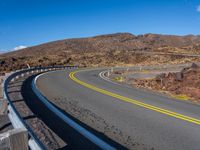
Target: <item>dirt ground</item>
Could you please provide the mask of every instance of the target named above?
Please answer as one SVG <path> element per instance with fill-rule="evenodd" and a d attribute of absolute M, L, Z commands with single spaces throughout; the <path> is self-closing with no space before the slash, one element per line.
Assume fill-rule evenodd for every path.
<path fill-rule="evenodd" d="M 9 95 L 8 95 L 12 101 L 14 106 L 20 115 L 24 120 L 28 126 L 32 129 L 34 133 L 38 138 L 44 145 L 48 150 L 63 148 L 67 145 L 62 140 L 62 139 L 55 134 L 50 127 L 47 126 L 39 115 L 44 113 L 40 111 L 45 111 L 46 114 L 47 112 L 49 116 L 51 116 L 48 110 L 44 109 L 39 102 L 38 98 L 36 97 L 32 91 L 31 84 L 30 84 L 33 78 L 29 79 L 30 75 L 26 75 L 26 76 L 19 78 L 19 79 L 9 83 L 8 88 Z M 36 110 L 30 107 L 37 107 L 37 110 Z M 56 122 L 55 118 L 54 121 Z"/>
<path fill-rule="evenodd" d="M 115 70 L 113 74 L 114 78 L 110 77 L 116 81 L 117 77 L 121 77 L 122 79 L 123 80 L 117 82 L 122 82 L 133 86 L 139 88 L 144 88 L 158 92 L 161 92 L 166 94 L 174 98 L 184 100 L 189 100 L 196 103 L 200 103 L 200 68 L 199 63 L 193 63 L 189 64 L 185 64 L 180 66 L 173 65 L 175 66 L 172 68 L 168 67 L 161 69 L 162 68 L 156 69 L 149 68 L 140 70 L 132 71 L 133 70 L 126 71 L 128 70 L 119 71 Z"/>
<path fill-rule="evenodd" d="M 2 92 L 2 88 L 3 78 L 5 77 L 1 76 L 0 77 L 0 98 L 2 98 L 3 97 Z"/>
<path fill-rule="evenodd" d="M 6 132 L 7 131 L 13 128 L 7 115 L 6 114 L 2 115 L 0 113 L 0 133 Z M 2 84 L 4 77 L 2 76 L 0 76 L 0 86 L 1 84 L 0 89 L 0 109 L 2 109 L 1 106 L 2 106 L 1 101 L 2 97 L 3 99 L 2 90 Z"/>
<path fill-rule="evenodd" d="M 192 66 L 184 68 L 180 71 L 178 72 L 174 72 L 162 73 L 158 75 L 155 78 L 151 79 L 135 79 L 131 81 L 131 84 L 137 87 L 141 88 L 145 88 L 153 90 L 158 91 L 164 92 L 171 95 L 172 97 L 184 100 L 191 100 L 191 101 L 196 103 L 200 103 L 200 68 L 198 65 L 194 64 L 192 64 Z"/>

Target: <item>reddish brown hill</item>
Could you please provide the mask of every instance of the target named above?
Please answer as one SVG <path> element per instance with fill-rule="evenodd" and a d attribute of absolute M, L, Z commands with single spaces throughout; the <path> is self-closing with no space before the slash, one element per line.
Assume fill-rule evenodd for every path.
<path fill-rule="evenodd" d="M 200 36 L 195 36 L 191 35 L 185 36 L 176 36 L 168 35 L 150 34 L 140 35 L 136 36 L 129 33 L 115 33 L 117 34 L 102 35 L 88 38 L 68 39 L 52 42 L 47 43 L 12 52 L 6 54 L 0 55 L 0 63 L 1 71 L 4 70 L 18 69 L 26 66 L 26 62 L 33 66 L 40 65 L 70 64 L 76 64 L 84 66 L 101 65 L 113 65 L 128 64 L 132 64 L 144 61 L 144 59 L 150 60 L 153 59 L 141 54 L 133 54 L 133 51 L 137 50 L 156 51 L 176 52 L 193 53 L 200 53 Z"/>

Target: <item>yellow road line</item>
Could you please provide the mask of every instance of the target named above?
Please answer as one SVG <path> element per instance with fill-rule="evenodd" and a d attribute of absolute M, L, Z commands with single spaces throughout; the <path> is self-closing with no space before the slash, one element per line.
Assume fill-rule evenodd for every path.
<path fill-rule="evenodd" d="M 171 111 L 151 105 L 135 100 L 124 96 L 118 95 L 120 94 L 113 93 L 109 91 L 99 88 L 84 82 L 75 77 L 75 74 L 80 71 L 74 71 L 69 74 L 70 79 L 71 79 L 77 83 L 86 87 L 93 90 L 98 92 L 115 98 L 126 102 L 140 106 L 157 112 L 170 116 L 183 120 L 196 124 L 200 125 L 200 120 L 187 116 Z"/>

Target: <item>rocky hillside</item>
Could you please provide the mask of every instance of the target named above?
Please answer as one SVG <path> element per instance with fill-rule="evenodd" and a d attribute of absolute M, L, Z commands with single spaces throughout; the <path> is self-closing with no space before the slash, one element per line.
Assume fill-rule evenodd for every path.
<path fill-rule="evenodd" d="M 172 94 L 173 95 L 186 95 L 183 97 L 186 97 L 191 100 L 196 102 L 200 102 L 200 68 L 198 65 L 194 64 L 193 63 L 191 67 L 184 68 L 182 71 L 174 73 L 164 73 L 160 75 L 158 75 L 155 79 L 147 80 L 135 80 L 133 81 L 133 85 L 139 87 L 147 88 L 158 91 L 166 91 Z"/>
<path fill-rule="evenodd" d="M 145 62 L 146 63 L 154 61 L 160 63 L 174 60 L 179 61 L 198 61 L 197 58 L 191 60 L 177 56 L 178 57 L 172 56 L 148 56 L 144 54 L 138 54 L 133 52 L 138 51 L 152 51 L 161 52 L 186 53 L 195 53 L 200 54 L 200 36 L 195 36 L 191 35 L 185 36 L 176 36 L 168 35 L 150 34 L 140 35 L 136 36 L 129 33 L 119 33 L 115 34 L 104 35 L 87 38 L 68 39 L 52 42 L 46 43 L 41 45 L 30 47 L 25 49 L 12 52 L 0 55 L 0 71 L 8 71 L 23 68 L 28 64 L 32 66 L 37 66 L 41 65 L 45 66 L 50 65 L 68 65 L 66 64 L 85 66 L 93 66 L 126 65 L 141 63 Z"/>

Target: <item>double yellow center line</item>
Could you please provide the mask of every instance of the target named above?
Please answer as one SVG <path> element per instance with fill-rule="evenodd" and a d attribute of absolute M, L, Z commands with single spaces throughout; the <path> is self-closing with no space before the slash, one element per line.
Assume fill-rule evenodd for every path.
<path fill-rule="evenodd" d="M 124 96 L 118 95 L 120 94 L 113 93 L 109 91 L 96 87 L 90 84 L 84 82 L 75 77 L 75 74 L 80 71 L 74 71 L 69 74 L 70 79 L 71 79 L 77 83 L 86 87 L 93 90 L 98 92 L 115 98 L 122 101 L 126 102 L 143 107 L 144 108 L 145 108 L 170 116 L 183 120 L 196 124 L 200 125 L 200 120 L 187 116 L 171 111 L 161 108 L 151 105 L 141 102 L 137 100 L 132 99 Z"/>

